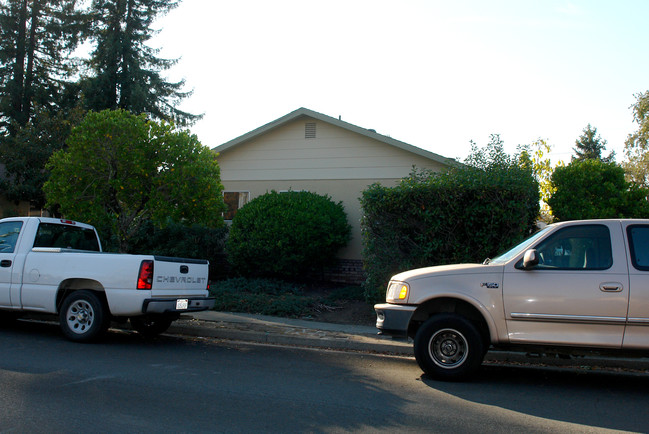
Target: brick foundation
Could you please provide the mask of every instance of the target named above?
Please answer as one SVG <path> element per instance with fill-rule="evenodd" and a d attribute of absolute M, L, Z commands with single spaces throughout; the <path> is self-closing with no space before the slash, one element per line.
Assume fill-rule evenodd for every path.
<path fill-rule="evenodd" d="M 366 277 L 363 267 L 363 263 L 361 260 L 345 259 L 337 259 L 336 264 L 324 271 L 324 279 L 331 282 L 358 285 L 362 284 L 365 281 Z"/>

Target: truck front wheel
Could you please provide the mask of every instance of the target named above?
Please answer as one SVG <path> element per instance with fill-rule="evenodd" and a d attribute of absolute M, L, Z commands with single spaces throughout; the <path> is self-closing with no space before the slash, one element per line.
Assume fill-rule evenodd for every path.
<path fill-rule="evenodd" d="M 88 342 L 99 338 L 108 328 L 110 320 L 107 310 L 103 302 L 93 291 L 79 290 L 69 294 L 64 300 L 59 313 L 60 325 L 62 331 L 66 338 L 78 342 Z"/>
<path fill-rule="evenodd" d="M 170 326 L 174 319 L 164 316 L 141 316 L 139 317 L 131 317 L 130 320 L 133 329 L 144 336 L 151 337 L 158 335 L 166 331 Z"/>
<path fill-rule="evenodd" d="M 479 332 L 473 324 L 464 317 L 454 314 L 439 314 L 432 317 L 421 326 L 415 335 L 414 344 L 414 352 L 416 360 L 423 371 L 431 377 L 439 380 L 454 381 L 466 379 L 478 370 L 482 362 L 485 351 L 485 345 Z"/>

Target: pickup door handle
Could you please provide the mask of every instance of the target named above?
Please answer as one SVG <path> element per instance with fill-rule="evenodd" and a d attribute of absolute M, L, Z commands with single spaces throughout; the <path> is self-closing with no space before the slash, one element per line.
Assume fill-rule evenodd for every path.
<path fill-rule="evenodd" d="M 604 292 L 620 292 L 624 289 L 623 288 L 622 284 L 614 282 L 608 282 L 600 284 L 600 290 Z"/>
<path fill-rule="evenodd" d="M 4 268 L 11 267 L 12 263 L 12 261 L 10 260 L 4 260 L 0 261 L 0 267 L 6 267 Z"/>

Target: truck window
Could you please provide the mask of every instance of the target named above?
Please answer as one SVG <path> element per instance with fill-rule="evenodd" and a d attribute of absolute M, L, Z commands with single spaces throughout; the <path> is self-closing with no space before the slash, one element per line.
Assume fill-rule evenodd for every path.
<path fill-rule="evenodd" d="M 586 270 L 602 270 L 610 268 L 613 262 L 610 234 L 609 229 L 603 225 L 580 225 L 563 228 L 542 241 L 536 248 L 539 255 L 539 269 Z"/>
<path fill-rule="evenodd" d="M 627 228 L 627 233 L 628 237 L 632 263 L 635 268 L 642 271 L 649 271 L 649 226 L 643 225 L 632 225 Z"/>
<path fill-rule="evenodd" d="M 15 222 L 8 222 L 0 223 L 0 253 L 13 253 L 15 249 L 17 240 L 22 226 L 22 222 L 17 221 Z"/>
<path fill-rule="evenodd" d="M 100 251 L 97 238 L 93 230 L 76 226 L 60 225 L 62 224 L 40 223 L 34 243 L 34 247 L 53 247 L 93 251 Z"/>

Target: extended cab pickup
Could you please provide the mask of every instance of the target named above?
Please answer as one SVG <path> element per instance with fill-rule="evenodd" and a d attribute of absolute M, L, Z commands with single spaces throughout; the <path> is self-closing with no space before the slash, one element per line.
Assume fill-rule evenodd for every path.
<path fill-rule="evenodd" d="M 624 352 L 649 353 L 649 220 L 589 220 L 564 222 L 550 225 L 502 255 L 481 264 L 470 264 L 439 266 L 408 271 L 393 276 L 388 286 L 385 304 L 376 304 L 377 328 L 387 334 L 413 337 L 415 358 L 423 371 L 436 379 L 455 380 L 464 378 L 479 369 L 487 349 L 528 350 L 572 354 L 593 351 L 618 354 Z"/>
<path fill-rule="evenodd" d="M 162 333 L 181 313 L 205 310 L 214 306 L 214 299 L 208 297 L 208 261 L 154 256 L 102 253 L 101 244 L 95 229 L 90 225 L 67 220 L 31 217 L 0 219 L 0 317 L 12 317 L 22 312 L 34 312 L 58 314 L 63 335 L 74 341 L 88 341 L 98 338 L 107 330 L 111 320 L 124 321 L 129 318 L 134 329 L 146 335 Z"/>

